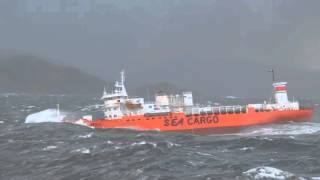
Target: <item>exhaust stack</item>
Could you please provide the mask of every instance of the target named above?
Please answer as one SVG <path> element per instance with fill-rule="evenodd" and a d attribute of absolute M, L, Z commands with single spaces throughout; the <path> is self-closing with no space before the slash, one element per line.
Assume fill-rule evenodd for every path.
<path fill-rule="evenodd" d="M 274 95 L 275 101 L 277 104 L 288 104 L 289 102 L 287 92 L 287 87 L 286 89 L 287 82 L 276 82 L 274 83 L 273 84 L 275 93 L 274 91 Z"/>

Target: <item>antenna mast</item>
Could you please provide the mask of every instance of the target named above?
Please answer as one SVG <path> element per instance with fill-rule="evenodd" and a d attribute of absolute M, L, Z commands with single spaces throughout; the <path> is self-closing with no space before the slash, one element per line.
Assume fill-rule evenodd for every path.
<path fill-rule="evenodd" d="M 128 96 L 127 93 L 125 86 L 125 72 L 123 69 L 121 72 L 121 80 L 120 84 L 121 88 L 120 86 L 120 91 L 119 94 L 120 92 L 122 96 L 126 96 L 127 97 Z"/>
<path fill-rule="evenodd" d="M 272 81 L 275 82 L 275 73 L 274 69 L 269 69 L 271 70 L 267 71 L 272 73 Z"/>
<path fill-rule="evenodd" d="M 125 79 L 125 73 L 123 69 L 121 72 L 121 79 L 122 85 L 124 85 Z"/>

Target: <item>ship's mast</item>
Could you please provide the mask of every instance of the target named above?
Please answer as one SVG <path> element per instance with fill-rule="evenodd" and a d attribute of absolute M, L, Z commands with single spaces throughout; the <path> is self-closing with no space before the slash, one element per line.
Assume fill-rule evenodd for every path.
<path fill-rule="evenodd" d="M 125 79 L 125 73 L 123 69 L 121 72 L 121 79 L 122 85 L 124 85 Z"/>
<path fill-rule="evenodd" d="M 268 71 L 272 73 L 272 81 L 275 82 L 276 81 L 275 77 L 275 73 L 274 69 L 271 69 Z"/>
<path fill-rule="evenodd" d="M 107 93 L 105 85 L 103 91 L 103 96 L 107 96 Z"/>
<path fill-rule="evenodd" d="M 121 95 L 127 97 L 128 96 L 127 93 L 125 86 L 124 82 L 125 84 L 125 73 L 123 69 L 121 72 L 121 83 L 120 81 L 121 85 L 121 92 L 120 90 Z"/>
<path fill-rule="evenodd" d="M 275 83 L 275 73 L 274 69 L 269 69 L 271 70 L 267 71 L 272 73 L 272 82 Z M 275 98 L 275 92 L 272 93 L 273 95 L 272 94 L 273 98 L 270 98 L 270 103 L 271 101 L 275 102 L 276 101 Z"/>

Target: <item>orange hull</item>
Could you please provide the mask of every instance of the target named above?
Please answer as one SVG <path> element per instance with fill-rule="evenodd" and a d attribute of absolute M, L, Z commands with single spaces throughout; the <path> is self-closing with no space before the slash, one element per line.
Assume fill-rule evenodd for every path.
<path fill-rule="evenodd" d="M 245 127 L 249 126 L 273 123 L 281 123 L 291 121 L 307 121 L 311 120 L 313 113 L 313 109 L 309 109 L 295 110 L 275 111 L 263 112 L 257 112 L 252 109 L 249 109 L 248 112 L 235 114 L 206 114 L 192 115 L 188 116 L 183 113 L 171 113 L 168 115 L 146 116 L 130 116 L 124 117 L 120 119 L 108 120 L 95 120 L 93 121 L 83 120 L 85 124 L 91 127 L 96 128 L 123 128 L 139 130 L 147 130 L 170 131 L 190 131 L 207 130 L 223 128 L 230 128 Z"/>

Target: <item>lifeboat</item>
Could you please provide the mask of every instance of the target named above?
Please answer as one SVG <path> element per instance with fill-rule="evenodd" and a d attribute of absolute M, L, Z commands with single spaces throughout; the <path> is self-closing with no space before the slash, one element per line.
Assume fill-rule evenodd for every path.
<path fill-rule="evenodd" d="M 139 103 L 134 103 L 130 101 L 127 101 L 125 104 L 125 106 L 129 109 L 141 109 L 142 107 L 143 106 Z"/>

